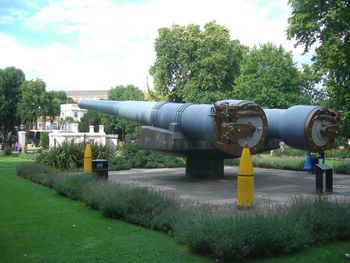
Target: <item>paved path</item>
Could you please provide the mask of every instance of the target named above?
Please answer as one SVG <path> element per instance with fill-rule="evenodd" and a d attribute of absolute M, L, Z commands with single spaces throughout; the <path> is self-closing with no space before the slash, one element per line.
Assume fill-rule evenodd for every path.
<path fill-rule="evenodd" d="M 123 171 L 117 171 L 109 172 L 109 180 L 122 183 L 142 185 L 164 190 L 180 198 L 193 200 L 202 202 L 219 203 L 232 203 L 236 202 L 237 188 L 237 167 L 233 167 L 225 166 L 225 176 L 221 179 L 216 180 L 206 179 L 197 179 L 185 177 L 185 168 L 142 169 L 134 169 Z M 283 203 L 296 195 L 315 194 L 315 175 L 306 172 L 298 171 L 291 171 L 274 169 L 254 168 L 255 172 L 255 204 Z M 333 181 L 334 192 L 331 196 L 350 198 L 350 175 L 334 175 Z"/>

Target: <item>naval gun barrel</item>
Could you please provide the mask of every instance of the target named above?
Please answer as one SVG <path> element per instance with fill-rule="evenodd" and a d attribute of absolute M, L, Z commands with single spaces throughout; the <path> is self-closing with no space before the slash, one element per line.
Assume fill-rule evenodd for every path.
<path fill-rule="evenodd" d="M 258 152 L 263 145 L 266 139 L 268 130 L 267 119 L 265 114 L 261 107 L 252 102 L 240 100 L 224 100 L 216 102 L 214 105 L 208 104 L 177 103 L 163 102 L 127 101 L 104 101 L 81 99 L 78 104 L 80 108 L 98 111 L 114 115 L 149 126 L 157 127 L 165 130 L 180 131 L 187 139 L 191 141 L 190 146 L 196 145 L 196 141 L 200 140 L 205 141 L 208 149 L 215 149 L 232 156 L 240 156 L 243 146 L 248 145 L 252 153 Z"/>
<path fill-rule="evenodd" d="M 296 105 L 286 109 L 265 109 L 264 111 L 266 114 L 269 126 L 268 138 L 275 138 L 281 140 L 289 146 L 304 150 L 311 152 L 321 152 L 332 148 L 335 138 L 340 135 L 341 129 L 339 124 L 340 118 L 340 114 L 336 111 L 327 109 L 317 106 Z"/>

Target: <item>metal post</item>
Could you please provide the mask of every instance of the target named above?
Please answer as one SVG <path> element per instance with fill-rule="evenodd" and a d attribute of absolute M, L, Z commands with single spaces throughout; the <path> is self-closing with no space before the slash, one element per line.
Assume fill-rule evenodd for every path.
<path fill-rule="evenodd" d="M 320 194 L 323 193 L 323 173 L 325 173 L 325 181 L 326 187 L 325 192 L 328 193 L 333 193 L 333 171 L 331 167 L 323 163 L 318 163 L 320 164 L 316 164 L 316 192 Z"/>
<path fill-rule="evenodd" d="M 333 170 L 331 169 L 327 169 L 326 172 L 326 192 L 329 193 L 333 193 Z"/>
<path fill-rule="evenodd" d="M 317 165 L 315 166 L 316 170 L 315 168 L 316 180 L 316 193 L 321 194 L 323 193 L 323 172 L 321 168 Z"/>

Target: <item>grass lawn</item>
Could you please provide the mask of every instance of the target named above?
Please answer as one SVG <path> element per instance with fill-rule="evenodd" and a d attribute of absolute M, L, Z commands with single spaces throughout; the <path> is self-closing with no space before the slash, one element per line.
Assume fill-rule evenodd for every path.
<path fill-rule="evenodd" d="M 28 160 L 14 157 L 0 157 L 0 262 L 8 263 L 23 262 L 129 262 L 214 262 L 214 260 L 192 254 L 168 235 L 138 227 L 118 220 L 105 218 L 98 212 L 87 208 L 83 203 L 67 199 L 58 195 L 52 190 L 30 182 L 15 175 L 15 165 Z M 297 263 L 350 262 L 343 257 L 345 252 L 350 252 L 350 242 L 335 242 L 309 248 L 297 253 L 279 257 L 259 259 L 251 259 L 240 261 L 246 263 L 256 263 L 261 262 L 284 263 L 299 262 Z"/>
<path fill-rule="evenodd" d="M 0 262 L 12 263 L 19 262 L 124 262 L 213 262 L 210 259 L 192 254 L 183 247 L 176 243 L 174 239 L 165 234 L 145 229 L 117 220 L 105 218 L 98 212 L 87 208 L 83 203 L 70 200 L 60 196 L 52 190 L 30 182 L 15 175 L 15 166 L 21 162 L 26 161 L 20 158 L 12 157 L 0 157 Z"/>

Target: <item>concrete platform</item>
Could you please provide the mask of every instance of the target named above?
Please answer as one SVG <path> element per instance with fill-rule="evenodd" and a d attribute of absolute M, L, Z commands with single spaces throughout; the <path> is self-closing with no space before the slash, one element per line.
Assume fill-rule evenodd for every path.
<path fill-rule="evenodd" d="M 190 199 L 198 202 L 221 203 L 235 203 L 237 194 L 237 167 L 233 167 L 225 166 L 225 176 L 221 179 L 217 180 L 189 178 L 185 176 L 185 168 L 140 169 L 135 169 L 109 172 L 109 180 L 125 184 L 133 184 L 150 187 L 165 191 L 181 199 Z M 297 171 L 291 171 L 274 169 L 254 168 L 255 174 L 255 205 L 283 203 L 296 196 L 315 194 L 315 175 L 307 172 Z M 330 196 L 334 197 L 350 198 L 350 175 L 334 175 L 333 182 L 334 193 Z"/>

